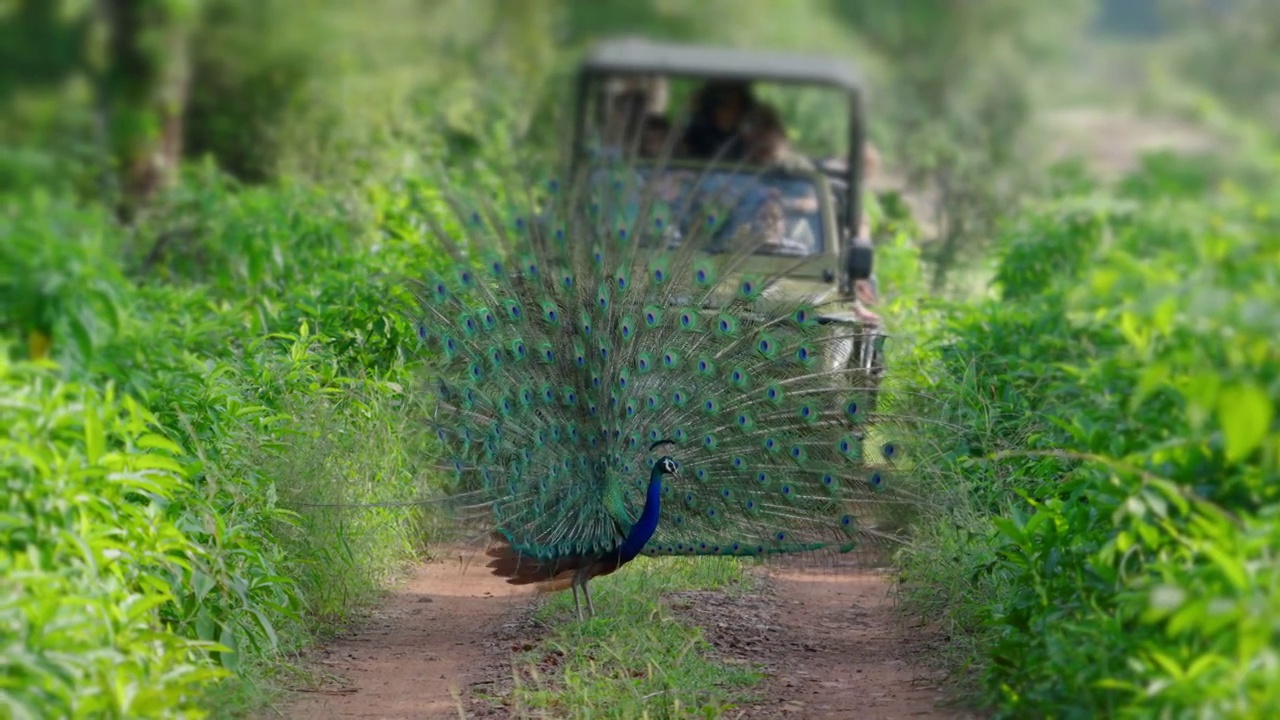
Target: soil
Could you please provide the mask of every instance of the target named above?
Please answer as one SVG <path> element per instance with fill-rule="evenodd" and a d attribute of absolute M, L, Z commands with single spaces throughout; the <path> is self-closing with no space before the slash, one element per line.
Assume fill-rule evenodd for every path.
<path fill-rule="evenodd" d="M 728 658 L 764 664 L 769 679 L 759 694 L 767 699 L 743 710 L 742 718 L 817 718 L 868 719 L 977 717 L 947 706 L 948 699 L 941 686 L 943 674 L 925 663 L 940 640 L 935 633 L 905 617 L 895 609 L 891 581 L 884 573 L 836 567 L 818 568 L 771 567 L 761 591 L 744 595 L 704 592 L 673 595 L 672 605 L 706 629 L 708 640 Z"/>
<path fill-rule="evenodd" d="M 903 718 L 960 718 L 969 716 L 946 706 L 938 674 L 922 664 L 936 638 L 922 627 L 910 627 L 894 609 L 890 582 L 883 574 L 828 566 L 820 569 L 775 566 L 761 570 L 761 588 L 747 592 L 685 592 L 667 597 L 669 608 L 706 629 L 708 639 L 726 662 L 762 663 L 769 678 L 755 693 L 765 699 L 730 716 L 745 718 L 854 718 L 872 720 Z M 529 649 L 545 630 L 529 617 L 537 595 L 529 588 L 514 588 L 487 574 L 478 559 L 456 556 L 423 564 L 367 621 L 342 638 L 316 651 L 310 661 L 321 679 L 315 687 L 297 693 L 271 716 L 315 720 L 323 718 L 453 718 L 502 717 L 502 711 L 475 697 L 510 686 L 512 650 Z"/>
<path fill-rule="evenodd" d="M 487 573 L 482 556 L 453 553 L 422 564 L 406 583 L 396 589 L 373 615 L 345 636 L 317 650 L 308 661 L 321 680 L 318 686 L 300 692 L 268 716 L 314 720 L 333 718 L 470 718 L 471 711 L 463 712 L 469 690 L 491 679 L 497 658 L 510 656 L 509 647 L 495 653 L 499 638 L 522 626 L 535 594 L 531 586 L 514 587 Z"/>

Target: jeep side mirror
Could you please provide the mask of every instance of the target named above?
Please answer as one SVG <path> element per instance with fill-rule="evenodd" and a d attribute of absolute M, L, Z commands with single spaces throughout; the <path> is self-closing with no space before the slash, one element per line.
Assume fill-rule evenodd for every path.
<path fill-rule="evenodd" d="M 849 246 L 846 258 L 846 270 L 851 280 L 863 280 L 870 279 L 872 273 L 874 252 L 873 246 L 863 241 L 856 241 Z"/>

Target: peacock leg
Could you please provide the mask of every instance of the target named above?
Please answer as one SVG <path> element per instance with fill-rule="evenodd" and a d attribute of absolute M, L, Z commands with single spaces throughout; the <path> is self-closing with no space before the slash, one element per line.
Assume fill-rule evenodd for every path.
<path fill-rule="evenodd" d="M 572 589 L 575 607 L 579 622 L 583 622 L 583 614 L 578 595 L 577 578 L 575 578 L 571 583 L 571 589 Z M 585 585 L 584 587 L 584 593 L 585 591 Z"/>
<path fill-rule="evenodd" d="M 582 585 L 583 593 L 585 596 L 588 608 L 588 616 L 593 618 L 595 613 L 592 600 L 588 588 L 588 580 L 584 578 Z"/>

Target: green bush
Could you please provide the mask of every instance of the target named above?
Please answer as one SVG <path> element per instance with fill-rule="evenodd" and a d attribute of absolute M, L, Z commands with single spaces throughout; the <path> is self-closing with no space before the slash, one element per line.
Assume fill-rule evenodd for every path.
<path fill-rule="evenodd" d="M 1280 359 L 1273 339 L 1280 336 L 1280 296 L 1273 278 L 1280 256 L 1280 227 L 1268 208 L 1280 194 L 1280 184 L 1257 196 L 1220 183 L 1205 185 L 1206 170 L 1165 158 L 1150 162 L 1120 188 L 1134 203 L 1101 203 L 1091 196 L 1064 199 L 1014 222 L 1005 238 L 997 275 L 1002 297 L 951 314 L 935 384 L 925 390 L 949 397 L 945 419 L 964 431 L 936 433 L 944 449 L 924 471 L 948 478 L 969 491 L 946 526 L 927 530 L 907 560 L 917 606 L 947 612 L 981 671 L 977 680 L 985 698 L 1008 716 L 1097 717 L 1268 717 L 1280 710 L 1279 566 L 1275 563 L 1280 505 Z"/>
<path fill-rule="evenodd" d="M 120 235 L 112 226 L 105 211 L 97 208 L 81 208 L 69 201 L 37 191 L 17 196 L 0 196 L 0 269 L 0 332 L 14 339 L 8 350 L 21 356 L 46 354 L 34 333 L 53 340 L 54 358 L 77 365 L 87 361 L 95 348 L 120 328 L 127 290 L 127 285 L 116 259 L 123 248 Z"/>
<path fill-rule="evenodd" d="M 311 187 L 245 188 L 206 168 L 165 200 L 147 223 L 127 233 L 100 210 L 37 194 L 0 198 L 0 222 L 17 243 L 5 246 L 0 284 L 5 360 L 29 354 L 21 348 L 35 329 L 51 337 L 56 368 L 5 372 L 7 412 L 20 413 L 12 443 L 6 446 L 0 478 L 18 493 L 3 525 L 5 582 L 38 568 L 8 612 L 30 614 L 25 623 L 47 623 L 48 597 L 87 598 L 109 610 L 138 594 L 138 615 L 120 615 L 118 632 L 77 630 L 71 637 L 85 669 L 67 675 L 20 643 L 41 642 L 36 634 L 6 635 L 0 663 L 21 673 L 44 672 L 38 684 L 14 673 L 3 697 L 25 716 L 164 716 L 207 704 L 211 686 L 235 703 L 236 693 L 210 682 L 226 671 L 252 684 L 283 664 L 299 648 L 376 597 L 391 576 L 418 554 L 432 526 L 419 501 L 435 482 L 413 416 L 417 409 L 409 369 L 416 335 L 400 304 L 404 275 L 446 261 L 432 256 L 416 230 L 356 232 L 341 206 Z M 145 497 L 111 476 L 78 471 L 67 463 L 92 453 L 93 435 L 68 431 L 95 402 L 142 419 L 118 422 L 113 442 L 155 448 L 141 462 L 160 463 L 173 472 Z M 29 525 L 64 520 L 73 531 L 126 542 L 136 551 L 104 564 L 84 557 L 73 532 Z M 28 556 L 26 537 L 45 533 L 60 555 Z M 409 208 L 396 193 L 377 212 L 389 222 Z M 36 471 L 50 474 L 45 487 L 28 488 Z M 118 496 L 95 488 L 114 482 Z M 134 640 L 144 626 L 156 636 Z M 56 433 L 52 446 L 37 432 Z M 135 704 L 111 712 L 110 702 Z M 92 510 L 91 522 L 74 518 Z"/>
<path fill-rule="evenodd" d="M 153 416 L 130 398 L 62 382 L 49 366 L 10 363 L 0 354 L 0 423 L 7 431 L 0 439 L 0 475 L 4 480 L 6 498 L 0 516 L 0 679 L 0 707 L 12 718 L 112 718 L 174 716 L 197 717 L 204 684 L 222 674 L 205 660 L 210 652 L 225 652 L 227 648 L 181 635 L 162 611 L 200 585 L 199 569 L 208 552 L 185 535 L 170 509 L 186 492 L 189 470 L 179 461 L 183 451 L 160 432 Z"/>

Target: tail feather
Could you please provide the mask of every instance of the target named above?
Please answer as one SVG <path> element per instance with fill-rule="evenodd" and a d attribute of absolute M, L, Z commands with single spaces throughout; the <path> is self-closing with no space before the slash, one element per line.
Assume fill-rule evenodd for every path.
<path fill-rule="evenodd" d="M 562 591 L 571 588 L 573 577 L 573 573 L 566 573 L 560 576 L 555 579 L 539 583 L 536 588 L 538 592 L 550 593 Z"/>
<path fill-rule="evenodd" d="M 538 558 L 519 551 L 501 533 L 493 533 L 492 544 L 485 550 L 485 554 L 492 559 L 486 565 L 494 575 L 507 578 L 506 583 L 516 585 L 537 584 L 541 587 L 549 583 L 564 583 L 563 587 L 567 588 L 575 572 L 588 560 L 581 556 Z"/>
<path fill-rule="evenodd" d="M 416 322 L 434 360 L 438 407 L 435 429 L 446 449 L 460 490 L 484 499 L 503 540 L 489 550 L 491 570 L 515 583 L 563 583 L 588 560 L 615 549 L 640 512 L 656 440 L 671 439 L 683 473 L 664 482 L 659 527 L 645 551 L 652 555 L 689 554 L 765 555 L 874 546 L 896 539 L 895 528 L 922 503 L 901 481 L 914 419 L 883 412 L 878 377 L 849 363 L 853 347 L 873 342 L 866 326 L 840 320 L 849 314 L 829 287 L 802 291 L 795 273 L 836 261 L 831 253 L 779 256 L 768 237 L 751 229 L 730 236 L 723 225 L 737 223 L 743 188 L 820 188 L 813 179 L 772 180 L 748 173 L 705 170 L 695 178 L 665 172 L 661 166 L 590 166 L 567 185 L 547 184 L 539 195 L 524 184 L 527 212 L 507 218 L 489 201 L 473 212 L 457 198 L 450 200 L 454 221 L 429 220 L 436 238 L 458 265 L 451 274 L 431 275 L 421 284 Z M 683 182 L 680 197 L 665 198 L 662 181 Z"/>

